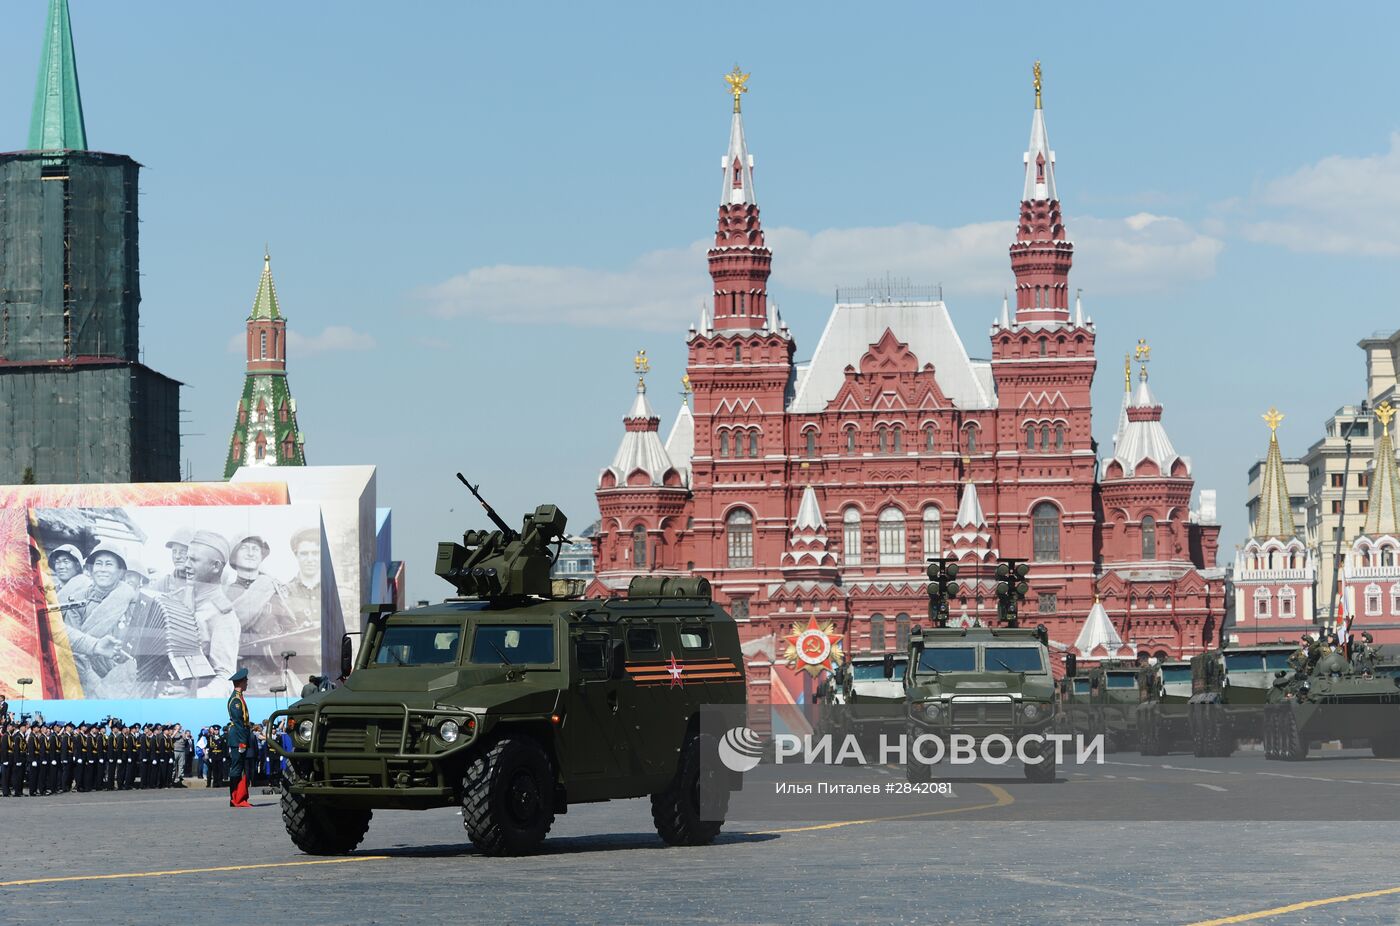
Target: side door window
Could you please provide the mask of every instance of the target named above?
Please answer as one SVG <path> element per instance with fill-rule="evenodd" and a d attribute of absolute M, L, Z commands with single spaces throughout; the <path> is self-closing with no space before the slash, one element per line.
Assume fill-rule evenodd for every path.
<path fill-rule="evenodd" d="M 608 654 L 612 638 L 609 632 L 586 631 L 576 634 L 572 641 L 573 683 L 570 687 L 561 736 L 565 744 L 564 757 L 573 774 L 583 776 L 609 775 L 616 774 L 619 748 L 624 741 L 615 718 L 618 684 L 608 676 Z"/>

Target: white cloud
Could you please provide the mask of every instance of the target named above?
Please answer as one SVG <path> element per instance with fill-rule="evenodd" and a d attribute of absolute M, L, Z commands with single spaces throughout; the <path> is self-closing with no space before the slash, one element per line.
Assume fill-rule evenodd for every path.
<path fill-rule="evenodd" d="M 649 252 L 621 271 L 534 265 L 496 265 L 470 270 L 419 292 L 433 313 L 442 317 L 468 316 L 503 322 L 608 326 L 670 330 L 695 320 L 711 289 L 704 257 L 709 242 L 701 240 L 686 247 Z M 1008 248 L 1015 232 L 1012 221 L 974 223 L 951 228 L 910 223 L 895 226 L 829 229 L 813 233 L 791 228 L 773 228 L 766 237 L 774 253 L 774 285 L 831 298 L 837 286 L 857 286 L 888 273 L 920 284 L 943 283 L 945 298 L 955 305 L 960 298 L 1000 293 L 1012 285 Z M 1076 247 L 1075 282 L 1097 295 L 1139 292 L 1212 276 L 1223 243 L 1179 219 L 1143 213 L 1121 219 L 1071 218 L 1070 231 Z"/>
<path fill-rule="evenodd" d="M 1388 152 L 1362 157 L 1332 155 L 1269 182 L 1237 206 L 1244 214 L 1236 225 L 1240 234 L 1252 240 L 1282 246 L 1297 252 L 1338 253 L 1386 256 L 1400 255 L 1400 133 L 1392 133 Z"/>
<path fill-rule="evenodd" d="M 318 334 L 308 337 L 291 328 L 287 332 L 287 344 L 290 357 L 329 352 L 370 350 L 377 346 L 373 336 L 346 326 L 332 325 L 325 328 Z M 227 352 L 241 354 L 245 352 L 247 336 L 245 332 L 231 335 L 226 346 Z"/>

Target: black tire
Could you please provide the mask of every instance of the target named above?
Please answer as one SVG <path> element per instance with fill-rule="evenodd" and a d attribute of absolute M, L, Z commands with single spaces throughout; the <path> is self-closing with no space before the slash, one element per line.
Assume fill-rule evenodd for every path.
<path fill-rule="evenodd" d="M 1041 744 L 1041 762 L 1035 764 L 1023 763 L 1023 775 L 1029 781 L 1035 783 L 1050 783 L 1056 780 L 1058 768 L 1055 759 L 1055 752 L 1053 744 L 1046 742 Z"/>
<path fill-rule="evenodd" d="M 475 757 L 468 766 L 463 779 L 462 791 L 463 825 L 476 848 L 488 857 L 525 854 L 537 848 L 549 832 L 555 817 L 554 801 L 555 783 L 550 761 L 538 742 L 531 738 L 506 736 Z"/>
<path fill-rule="evenodd" d="M 1306 759 L 1309 751 L 1308 743 L 1301 738 L 1294 715 L 1291 711 L 1284 710 L 1280 712 L 1279 727 L 1276 737 L 1276 741 L 1279 757 L 1285 761 L 1300 761 Z"/>
<path fill-rule="evenodd" d="M 285 828 L 295 845 L 305 853 L 313 855 L 344 855 L 354 850 L 365 837 L 373 812 L 367 809 L 351 809 L 325 806 L 292 792 L 284 786 L 281 795 L 281 812 Z"/>
<path fill-rule="evenodd" d="M 657 832 L 665 843 L 671 846 L 698 846 L 711 844 L 720 832 L 724 820 L 705 820 L 701 818 L 700 796 L 702 769 L 702 737 L 692 734 L 686 741 L 679 754 L 675 776 L 665 790 L 651 795 L 652 816 Z"/>
<path fill-rule="evenodd" d="M 1263 746 L 1264 756 L 1266 760 L 1272 761 L 1278 758 L 1277 732 L 1279 711 L 1271 710 L 1266 713 L 1263 728 Z"/>

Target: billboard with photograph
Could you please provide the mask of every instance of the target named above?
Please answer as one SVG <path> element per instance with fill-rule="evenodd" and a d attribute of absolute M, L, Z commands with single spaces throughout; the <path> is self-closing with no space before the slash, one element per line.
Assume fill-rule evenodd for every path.
<path fill-rule="evenodd" d="M 295 691 L 321 669 L 321 521 L 318 505 L 284 506 L 30 509 L 29 527 L 56 666 L 65 696 L 108 699 L 227 696 L 227 677 L 240 665 L 250 672 L 250 690 L 261 693 L 281 684 Z"/>

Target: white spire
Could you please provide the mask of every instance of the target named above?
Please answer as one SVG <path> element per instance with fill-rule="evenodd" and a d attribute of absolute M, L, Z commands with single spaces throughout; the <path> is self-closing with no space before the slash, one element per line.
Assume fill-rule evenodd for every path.
<path fill-rule="evenodd" d="M 743 127 L 741 113 L 736 110 L 733 115 L 728 150 L 722 160 L 723 181 L 721 199 L 721 204 L 756 204 L 752 177 L 753 159 L 747 149 Z"/>
<path fill-rule="evenodd" d="M 626 417 L 630 419 L 648 419 L 657 417 L 646 397 L 645 381 L 639 378 L 636 397 L 633 404 Z"/>
<path fill-rule="evenodd" d="M 1114 451 L 1112 457 L 1104 462 L 1105 474 L 1109 463 L 1115 461 L 1119 463 L 1125 477 L 1132 477 L 1140 463 L 1151 460 L 1161 475 L 1170 475 L 1173 465 L 1179 460 L 1183 463 L 1187 474 L 1191 471 L 1190 461 L 1177 453 L 1161 421 L 1161 407 L 1149 387 L 1144 373 L 1134 393 L 1129 396 L 1126 392 L 1118 429 L 1113 439 Z"/>
<path fill-rule="evenodd" d="M 825 530 L 826 526 L 819 508 L 815 492 L 812 485 L 805 486 L 794 527 L 800 529 Z"/>
<path fill-rule="evenodd" d="M 1004 293 L 1000 319 L 1000 327 L 1003 329 L 1010 329 L 1010 320 L 1008 296 Z"/>
<path fill-rule="evenodd" d="M 982 527 L 987 524 L 974 483 L 969 482 L 965 486 L 954 525 L 956 527 Z"/>
<path fill-rule="evenodd" d="M 664 446 L 665 451 L 671 463 L 680 473 L 684 482 L 689 485 L 692 459 L 694 454 L 694 434 L 695 424 L 688 403 L 684 403 L 678 413 Z"/>
<path fill-rule="evenodd" d="M 1024 156 L 1025 172 L 1025 182 L 1022 201 L 1052 201 L 1057 200 L 1054 177 L 1054 153 L 1050 147 L 1042 110 L 1038 105 L 1034 111 L 1028 150 Z"/>
<path fill-rule="evenodd" d="M 625 418 L 628 424 L 612 463 L 603 473 L 612 471 L 617 486 L 625 485 L 632 473 L 639 471 L 645 473 L 651 486 L 665 485 L 667 473 L 674 471 L 678 477 L 685 479 L 685 473 L 675 468 L 657 433 L 657 417 L 646 397 L 645 382 L 639 379 L 636 397 Z"/>
<path fill-rule="evenodd" d="M 1084 327 L 1084 317 L 1082 307 L 1082 298 L 1079 292 L 1076 292 L 1074 324 L 1075 327 Z"/>
<path fill-rule="evenodd" d="M 1123 648 L 1123 642 L 1102 604 L 1096 599 L 1074 644 L 1074 648 L 1081 657 L 1088 658 L 1117 656 Z M 1104 650 L 1103 654 L 1094 652 L 1100 647 Z"/>

